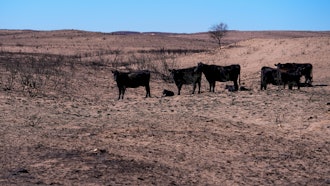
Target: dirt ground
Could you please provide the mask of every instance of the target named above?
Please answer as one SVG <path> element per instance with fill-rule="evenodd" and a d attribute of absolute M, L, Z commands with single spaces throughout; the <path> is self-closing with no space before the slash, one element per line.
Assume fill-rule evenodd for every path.
<path fill-rule="evenodd" d="M 240 32 L 231 33 L 228 43 L 222 50 L 215 49 L 216 45 L 202 34 L 190 35 L 117 35 L 72 31 L 46 32 L 22 31 L 5 31 L 0 31 L 1 74 L 9 74 L 3 64 L 8 60 L 15 61 L 15 56 L 25 54 L 34 56 L 44 54 L 81 55 L 85 57 L 75 67 L 75 71 L 69 80 L 63 91 L 48 89 L 32 96 L 27 90 L 17 86 L 9 90 L 4 88 L 7 82 L 2 77 L 0 97 L 0 185 L 330 185 L 330 76 L 329 72 L 330 60 L 330 33 L 290 32 L 257 32 L 241 33 L 249 36 L 239 38 Z M 145 92 L 144 88 L 128 89 L 123 100 L 117 100 L 118 91 L 111 72 L 113 67 L 106 65 L 95 66 L 85 65 L 101 57 L 93 55 L 102 49 L 118 49 L 129 52 L 144 49 L 158 49 L 164 47 L 175 49 L 206 49 L 210 51 L 176 56 L 174 61 L 177 67 L 195 66 L 200 61 L 210 64 L 226 65 L 236 63 L 241 65 L 241 85 L 251 89 L 250 91 L 229 92 L 223 88 L 233 82 L 217 83 L 215 93 L 208 92 L 208 83 L 203 76 L 201 94 L 191 95 L 192 85 L 184 85 L 180 96 L 161 97 L 162 89 L 177 90 L 174 84 L 163 81 L 152 74 L 151 83 L 152 98 L 144 98 Z M 290 90 L 271 85 L 267 91 L 260 91 L 260 70 L 262 66 L 272 66 L 280 62 L 313 63 L 313 87 Z M 113 56 L 103 57 L 103 62 L 109 62 Z"/>

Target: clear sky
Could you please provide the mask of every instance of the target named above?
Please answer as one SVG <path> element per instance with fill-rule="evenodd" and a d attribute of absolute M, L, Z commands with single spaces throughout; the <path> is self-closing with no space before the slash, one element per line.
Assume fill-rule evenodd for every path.
<path fill-rule="evenodd" d="M 0 0 L 0 29 L 22 29 L 45 30 L 76 29 L 90 31 L 110 32 L 117 31 L 136 31 L 145 32 L 152 31 L 167 32 L 190 33 L 208 31 L 212 25 L 222 22 L 227 24 L 229 30 L 302 30 L 321 31 L 330 30 L 330 0 Z"/>

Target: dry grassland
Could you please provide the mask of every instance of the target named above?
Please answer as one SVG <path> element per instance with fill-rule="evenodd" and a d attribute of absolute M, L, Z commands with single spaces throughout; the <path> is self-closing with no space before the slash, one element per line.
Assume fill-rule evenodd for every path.
<path fill-rule="evenodd" d="M 330 185 L 330 85 L 330 61 L 330 33 L 324 32 L 230 32 L 225 41 L 226 45 L 222 50 L 217 49 L 205 33 L 191 34 L 128 34 L 124 35 L 86 32 L 70 30 L 48 32 L 0 30 L 0 70 L 1 74 L 0 93 L 0 185 L 7 185 Z M 177 68 L 193 66 L 201 61 L 208 64 L 226 65 L 236 63 L 241 65 L 241 83 L 252 91 L 229 92 L 223 88 L 233 82 L 217 83 L 215 93 L 208 93 L 208 84 L 203 76 L 201 94 L 191 95 L 192 86 L 183 86 L 181 96 L 161 97 L 161 93 L 164 88 L 176 92 L 175 84 L 165 80 L 167 68 Z M 272 66 L 280 62 L 313 63 L 313 84 L 324 86 L 304 87 L 299 90 L 289 90 L 270 85 L 268 90 L 260 91 L 260 70 L 262 66 Z M 117 100 L 118 91 L 110 70 L 115 68 L 122 70 L 147 69 L 152 70 L 151 90 L 152 98 L 144 98 L 145 92 L 144 88 L 128 89 L 124 100 Z"/>

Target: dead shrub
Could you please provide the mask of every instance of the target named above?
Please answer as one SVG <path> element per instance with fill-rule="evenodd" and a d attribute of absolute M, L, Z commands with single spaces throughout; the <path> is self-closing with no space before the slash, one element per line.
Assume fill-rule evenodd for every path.
<path fill-rule="evenodd" d="M 175 55 L 159 55 L 158 54 L 156 62 L 157 60 L 159 64 L 160 65 L 156 65 L 156 71 L 159 77 L 166 82 L 168 82 L 172 83 L 172 79 L 170 75 L 169 69 L 173 69 L 177 68 L 177 64 L 176 57 Z"/>
<path fill-rule="evenodd" d="M 73 60 L 64 56 L 58 55 L 41 55 L 37 56 L 25 55 L 19 55 L 14 53 L 10 56 L 7 56 L 6 60 L 0 60 L 4 67 L 5 73 L 3 73 L 1 77 L 1 81 L 2 89 L 6 91 L 11 90 L 20 90 L 29 93 L 30 96 L 34 96 L 46 93 L 49 90 L 62 91 L 68 89 L 68 83 L 74 73 L 74 64 Z"/>
<path fill-rule="evenodd" d="M 18 75 L 18 65 L 20 65 L 16 62 L 6 62 L 8 63 L 4 63 L 5 71 L 5 72 L 1 77 L 1 83 L 3 90 L 8 91 L 13 89 L 15 85 Z"/>
<path fill-rule="evenodd" d="M 171 82 L 170 73 L 169 74 L 169 69 L 175 68 L 177 66 L 176 59 L 176 55 L 174 54 L 162 53 L 142 53 L 135 54 L 137 53 L 131 53 L 130 55 L 122 56 L 118 57 L 118 56 L 111 62 L 112 66 L 111 67 L 115 69 L 122 68 L 120 69 L 125 69 L 128 71 L 143 70 L 147 70 L 151 71 L 154 75 L 154 79 L 155 78 L 161 79 L 167 82 Z"/>

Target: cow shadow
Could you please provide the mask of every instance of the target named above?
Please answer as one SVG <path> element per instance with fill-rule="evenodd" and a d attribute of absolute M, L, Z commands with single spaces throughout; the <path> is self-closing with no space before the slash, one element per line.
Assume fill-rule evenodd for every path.
<path fill-rule="evenodd" d="M 313 85 L 309 83 L 300 83 L 300 85 L 299 83 L 300 87 L 324 87 L 329 85 L 326 84 L 317 84 Z"/>

